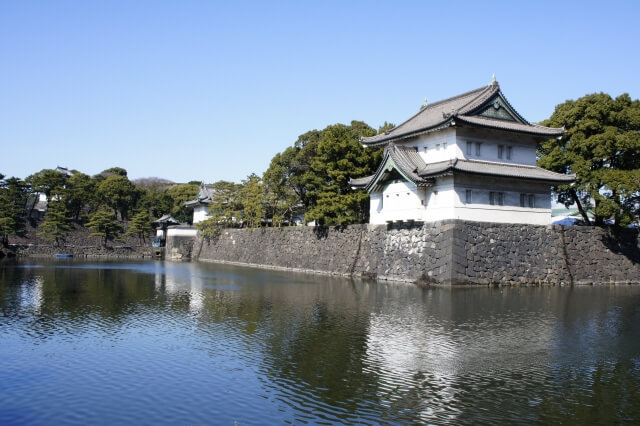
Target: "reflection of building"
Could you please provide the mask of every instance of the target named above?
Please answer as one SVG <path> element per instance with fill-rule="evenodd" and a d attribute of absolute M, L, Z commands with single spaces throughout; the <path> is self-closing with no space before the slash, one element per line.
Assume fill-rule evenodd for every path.
<path fill-rule="evenodd" d="M 201 272 L 197 264 L 189 263 L 157 263 L 155 274 L 155 287 L 156 291 L 172 295 L 180 293 L 184 293 L 188 295 L 189 303 L 189 310 L 193 313 L 201 313 L 204 306 L 204 294 L 203 290 L 204 282 Z"/>
<path fill-rule="evenodd" d="M 489 85 L 436 103 L 423 105 L 420 111 L 403 123 L 381 134 L 363 139 L 363 145 L 372 147 L 385 146 L 384 157 L 375 174 L 364 178 L 350 180 L 353 187 L 366 189 L 370 195 L 370 222 L 377 224 L 395 221 L 415 221 L 428 222 L 449 219 L 509 223 L 549 224 L 550 220 L 550 185 L 573 182 L 574 176 L 555 173 L 536 167 L 536 145 L 541 141 L 561 136 L 564 129 L 545 127 L 529 123 L 509 104 L 495 79 Z"/>

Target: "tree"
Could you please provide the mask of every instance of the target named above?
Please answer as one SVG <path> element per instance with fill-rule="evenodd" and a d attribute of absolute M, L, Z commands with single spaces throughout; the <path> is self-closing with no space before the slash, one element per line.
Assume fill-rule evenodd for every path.
<path fill-rule="evenodd" d="M 25 230 L 25 222 L 26 204 L 28 196 L 28 185 L 18 178 L 12 177 L 5 180 L 3 175 L 0 179 L 0 243 L 3 245 L 8 245 L 8 236 L 13 235 L 19 236 L 24 234 Z"/>
<path fill-rule="evenodd" d="M 48 241 L 54 241 L 56 246 L 59 246 L 61 242 L 64 242 L 71 229 L 71 221 L 69 213 L 63 201 L 57 200 L 52 200 L 49 204 L 43 220 L 39 227 L 39 231 L 37 235 L 42 236 Z"/>
<path fill-rule="evenodd" d="M 606 219 L 613 218 L 616 225 L 623 226 L 639 219 L 640 207 L 640 101 L 631 99 L 627 93 L 613 99 L 603 92 L 584 96 L 575 101 L 571 100 L 557 106 L 552 116 L 541 124 L 554 127 L 564 127 L 566 131 L 563 137 L 544 142 L 538 146 L 538 166 L 560 173 L 576 173 L 576 184 L 556 186 L 554 190 L 558 196 L 558 201 L 568 206 L 576 204 L 585 221 L 589 224 L 586 209 L 593 206 L 596 225 L 602 225 Z"/>
<path fill-rule="evenodd" d="M 213 188 L 212 200 L 209 206 L 209 218 L 199 223 L 197 227 L 203 236 L 211 238 L 219 235 L 220 229 L 226 227 L 240 226 L 241 222 L 238 219 L 242 212 L 242 205 L 240 199 L 240 192 L 243 186 L 229 181 L 219 181 L 212 184 Z"/>
<path fill-rule="evenodd" d="M 89 220 L 85 226 L 92 231 L 89 236 L 92 237 L 99 237 L 102 246 L 106 246 L 108 241 L 110 241 L 118 237 L 122 232 L 122 226 L 114 217 L 112 212 L 103 207 L 98 210 L 89 216 Z"/>
<path fill-rule="evenodd" d="M 129 222 L 129 227 L 125 235 L 130 236 L 137 236 L 140 242 L 146 242 L 145 237 L 150 233 L 151 229 L 151 219 L 149 213 L 146 211 L 141 211 L 134 215 L 130 223 Z"/>
<path fill-rule="evenodd" d="M 261 226 L 261 221 L 265 214 L 263 185 L 260 177 L 253 173 L 243 181 L 243 185 L 239 193 L 239 200 L 243 207 L 243 218 L 248 227 L 252 228 Z"/>
<path fill-rule="evenodd" d="M 115 174 L 108 177 L 97 185 L 97 194 L 103 203 L 112 208 L 116 217 L 119 211 L 122 220 L 128 219 L 128 212 L 134 209 L 138 200 L 142 197 L 142 191 L 137 188 L 125 177 Z"/>
<path fill-rule="evenodd" d="M 66 187 L 63 193 L 63 199 L 65 202 L 71 217 L 78 221 L 85 207 L 89 206 L 90 209 L 96 202 L 96 182 L 89 176 L 83 173 L 77 172 L 66 180 Z"/>
<path fill-rule="evenodd" d="M 190 184 L 185 184 L 175 185 L 167 189 L 166 194 L 170 197 L 171 203 L 170 214 L 180 222 L 191 223 L 193 216 L 192 210 L 185 207 L 185 203 L 196 198 L 199 190 L 200 184 L 188 183 Z"/>
<path fill-rule="evenodd" d="M 365 176 L 374 172 L 381 158 L 379 149 L 364 149 L 359 138 L 376 135 L 376 131 L 364 123 L 357 121 L 352 121 L 350 126 L 339 124 L 329 126 L 323 130 L 322 135 L 317 147 L 317 154 L 311 162 L 311 169 L 308 181 L 310 198 L 315 199 L 315 205 L 310 208 L 306 216 L 308 220 L 313 220 L 322 225 L 341 225 L 355 223 L 362 223 L 368 221 L 368 194 L 361 190 L 353 190 L 348 183 L 350 177 L 356 177 Z"/>
<path fill-rule="evenodd" d="M 294 211 L 299 205 L 304 213 L 315 203 L 315 199 L 309 192 L 310 184 L 315 181 L 315 175 L 311 168 L 311 163 L 317 155 L 317 148 L 322 135 L 322 131 L 312 130 L 299 136 L 293 146 L 289 147 L 284 151 L 275 155 L 272 159 L 269 167 L 262 176 L 270 198 L 270 206 L 274 209 L 273 214 L 277 216 L 288 213 L 291 222 Z"/>
<path fill-rule="evenodd" d="M 26 182 L 30 185 L 32 192 L 45 194 L 47 202 L 51 200 L 53 195 L 61 195 L 61 194 L 66 182 L 66 177 L 59 171 L 51 169 L 44 169 L 34 174 L 33 174 L 26 178 Z"/>

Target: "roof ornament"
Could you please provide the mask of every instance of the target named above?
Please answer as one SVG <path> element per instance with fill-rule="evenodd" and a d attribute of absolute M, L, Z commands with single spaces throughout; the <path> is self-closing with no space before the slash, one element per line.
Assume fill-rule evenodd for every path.
<path fill-rule="evenodd" d="M 496 85 L 497 83 L 496 78 L 496 74 L 494 73 L 493 72 L 492 77 L 490 85 Z"/>
<path fill-rule="evenodd" d="M 427 107 L 428 104 L 427 99 L 426 97 L 425 97 L 423 102 L 421 108 L 420 107 L 421 110 Z"/>

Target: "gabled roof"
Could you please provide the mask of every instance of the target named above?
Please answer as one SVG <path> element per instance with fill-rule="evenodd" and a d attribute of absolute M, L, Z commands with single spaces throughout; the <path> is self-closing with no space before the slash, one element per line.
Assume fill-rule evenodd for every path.
<path fill-rule="evenodd" d="M 169 224 L 179 224 L 180 222 L 169 214 L 165 214 L 160 218 L 152 222 L 154 224 L 162 224 L 166 223 Z"/>
<path fill-rule="evenodd" d="M 384 151 L 383 158 L 375 174 L 364 178 L 356 179 L 350 179 L 349 185 L 355 188 L 364 188 L 369 192 L 379 184 L 384 183 L 394 172 L 400 175 L 417 186 L 430 186 L 434 183 L 434 179 L 424 178 L 418 175 L 419 168 L 424 166 L 425 164 L 417 151 L 412 147 L 399 146 L 394 144 L 389 144 Z"/>
<path fill-rule="evenodd" d="M 384 157 L 375 174 L 367 177 L 356 179 L 350 179 L 350 185 L 355 188 L 363 188 L 370 192 L 381 189 L 381 186 L 395 171 L 409 181 L 418 186 L 430 186 L 434 184 L 435 178 L 448 175 L 458 175 L 465 174 L 470 175 L 500 177 L 533 180 L 547 183 L 551 185 L 569 183 L 575 181 L 575 175 L 560 174 L 535 166 L 474 160 L 454 159 L 428 164 L 423 161 L 419 153 L 413 147 L 398 146 L 390 142 L 385 148 Z"/>
<path fill-rule="evenodd" d="M 193 208 L 202 205 L 206 205 L 211 203 L 214 192 L 214 187 L 203 184 L 201 184 L 197 195 L 195 199 L 186 202 L 185 206 L 189 208 Z"/>
<path fill-rule="evenodd" d="M 446 99 L 425 106 L 413 116 L 396 127 L 378 135 L 362 139 L 363 145 L 372 146 L 397 141 L 423 133 L 439 130 L 447 127 L 465 125 L 476 127 L 482 127 L 527 134 L 543 138 L 548 138 L 560 136 L 564 133 L 564 129 L 544 127 L 529 123 L 513 108 L 501 91 L 498 83 L 494 81 L 489 85 Z"/>

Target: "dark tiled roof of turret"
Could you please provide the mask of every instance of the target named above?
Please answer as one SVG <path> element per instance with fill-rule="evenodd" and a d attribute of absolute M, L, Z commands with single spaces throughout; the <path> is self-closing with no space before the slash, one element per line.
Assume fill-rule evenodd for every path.
<path fill-rule="evenodd" d="M 418 175 L 424 178 L 440 176 L 453 173 L 458 174 L 469 174 L 529 179 L 534 180 L 544 181 L 552 183 L 569 183 L 575 181 L 575 175 L 559 174 L 536 166 L 502 163 L 474 160 L 455 159 L 445 161 L 426 164 L 417 171 Z"/>
<path fill-rule="evenodd" d="M 362 139 L 363 145 L 377 145 L 396 141 L 422 133 L 456 125 L 457 118 L 461 122 L 474 126 L 485 127 L 514 132 L 529 134 L 542 137 L 551 137 L 563 135 L 563 129 L 549 128 L 532 124 L 525 120 L 510 104 L 503 95 L 497 82 L 493 82 L 488 85 L 462 94 L 427 105 L 422 108 L 413 116 L 396 127 L 378 135 Z M 507 120 L 496 118 L 478 117 L 477 115 L 498 98 L 513 120 Z"/>
<path fill-rule="evenodd" d="M 456 174 L 465 174 L 513 178 L 542 181 L 551 184 L 569 183 L 575 181 L 575 175 L 560 174 L 535 166 L 474 160 L 454 159 L 433 163 L 425 163 L 419 153 L 412 148 L 389 143 L 385 148 L 384 158 L 375 174 L 367 177 L 356 179 L 350 179 L 350 185 L 355 188 L 365 188 L 369 190 L 377 184 L 377 182 L 385 179 L 385 174 L 389 172 L 389 165 L 390 159 L 401 174 L 418 186 L 428 186 L 432 184 L 434 179 L 441 176 Z"/>
<path fill-rule="evenodd" d="M 202 184 L 201 183 L 198 194 L 194 200 L 187 201 L 185 204 L 186 207 L 191 208 L 195 207 L 202 204 L 210 204 L 214 193 L 214 187 Z"/>

